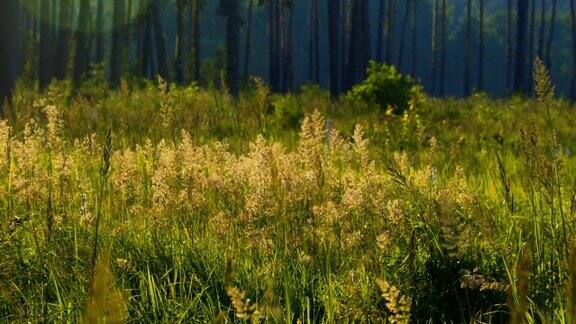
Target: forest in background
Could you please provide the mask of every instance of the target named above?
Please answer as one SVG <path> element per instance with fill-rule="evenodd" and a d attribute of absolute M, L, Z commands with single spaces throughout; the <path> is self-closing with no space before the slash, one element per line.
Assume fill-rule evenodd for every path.
<path fill-rule="evenodd" d="M 575 54 L 574 1 L 548 0 L 507 1 L 503 0 L 312 0 L 308 1 L 290 0 L 114 0 L 7 0 L 0 3 L 0 43 L 0 72 L 2 97 L 8 95 L 17 76 L 44 89 L 52 80 L 70 77 L 77 81 L 96 71 L 106 72 L 113 87 L 119 84 L 120 77 L 136 76 L 154 79 L 156 75 L 181 84 L 197 81 L 201 86 L 220 85 L 223 76 L 233 91 L 249 76 L 261 76 L 277 92 L 297 89 L 304 84 L 319 84 L 337 95 L 363 79 L 368 60 L 375 60 L 396 66 L 402 73 L 411 75 L 422 84 L 427 93 L 436 96 L 465 96 L 477 90 L 501 97 L 519 92 L 531 95 L 531 65 L 537 55 L 544 60 L 560 93 L 567 97 L 574 97 Z"/>

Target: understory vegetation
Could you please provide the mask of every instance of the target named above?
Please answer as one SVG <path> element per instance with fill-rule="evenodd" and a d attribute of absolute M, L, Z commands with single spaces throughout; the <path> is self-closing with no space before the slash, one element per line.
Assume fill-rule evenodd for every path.
<path fill-rule="evenodd" d="M 537 99 L 491 99 L 479 93 L 467 99 L 435 99 L 413 94 L 404 111 L 344 98 L 333 100 L 321 89 L 309 86 L 296 94 L 274 95 L 258 80 L 236 100 L 223 91 L 154 83 L 125 82 L 118 91 L 109 91 L 96 81 L 72 93 L 68 82 L 53 85 L 44 96 L 20 86 L 0 125 L 0 321 L 219 322 L 303 322 L 384 321 L 395 323 L 431 320 L 435 322 L 568 322 L 576 316 L 576 243 L 574 239 L 576 203 L 575 116 L 569 103 L 555 99 L 546 71 L 537 68 Z"/>

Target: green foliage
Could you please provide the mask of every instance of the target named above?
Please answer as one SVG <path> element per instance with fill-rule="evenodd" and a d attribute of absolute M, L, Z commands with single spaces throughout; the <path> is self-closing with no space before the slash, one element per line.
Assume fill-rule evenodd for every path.
<path fill-rule="evenodd" d="M 367 78 L 361 83 L 353 87 L 348 94 L 348 97 L 353 100 L 360 100 L 372 104 L 378 104 L 383 111 L 392 107 L 396 113 L 401 113 L 408 108 L 410 100 L 420 92 L 419 86 L 410 77 L 400 74 L 394 66 L 390 66 L 371 61 L 367 70 Z"/>

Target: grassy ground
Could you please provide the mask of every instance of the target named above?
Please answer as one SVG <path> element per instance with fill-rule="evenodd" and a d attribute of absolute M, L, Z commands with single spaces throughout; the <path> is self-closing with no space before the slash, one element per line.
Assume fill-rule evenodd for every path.
<path fill-rule="evenodd" d="M 576 209 L 574 113 L 565 102 L 551 100 L 549 92 L 541 91 L 541 100 L 493 100 L 479 94 L 465 100 L 417 98 L 402 116 L 344 99 L 332 102 L 327 94 L 313 87 L 287 96 L 272 95 L 259 83 L 234 103 L 224 92 L 148 84 L 142 88 L 125 85 L 115 93 L 92 84 L 71 97 L 68 83 L 54 85 L 44 97 L 22 87 L 0 128 L 0 321 L 64 321 L 203 322 L 209 321 L 336 322 L 355 320 L 403 322 L 409 321 L 541 321 L 566 322 L 574 313 L 576 279 L 574 223 Z"/>

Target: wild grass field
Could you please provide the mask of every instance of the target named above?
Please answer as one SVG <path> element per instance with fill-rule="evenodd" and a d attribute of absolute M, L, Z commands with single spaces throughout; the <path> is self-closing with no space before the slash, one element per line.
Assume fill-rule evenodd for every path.
<path fill-rule="evenodd" d="M 576 317 L 576 243 L 574 239 L 576 203 L 575 114 L 570 103 L 556 99 L 546 74 L 541 70 L 537 86 L 538 99 L 492 99 L 480 94 L 461 100 L 414 96 L 403 114 L 345 98 L 332 101 L 326 92 L 311 86 L 296 94 L 276 95 L 258 80 L 235 101 L 224 91 L 151 83 L 137 86 L 127 82 L 116 92 L 92 82 L 72 95 L 69 82 L 53 84 L 45 96 L 20 86 L 0 126 L 0 322 L 253 322 L 325 323 L 348 322 L 573 322 Z"/>

